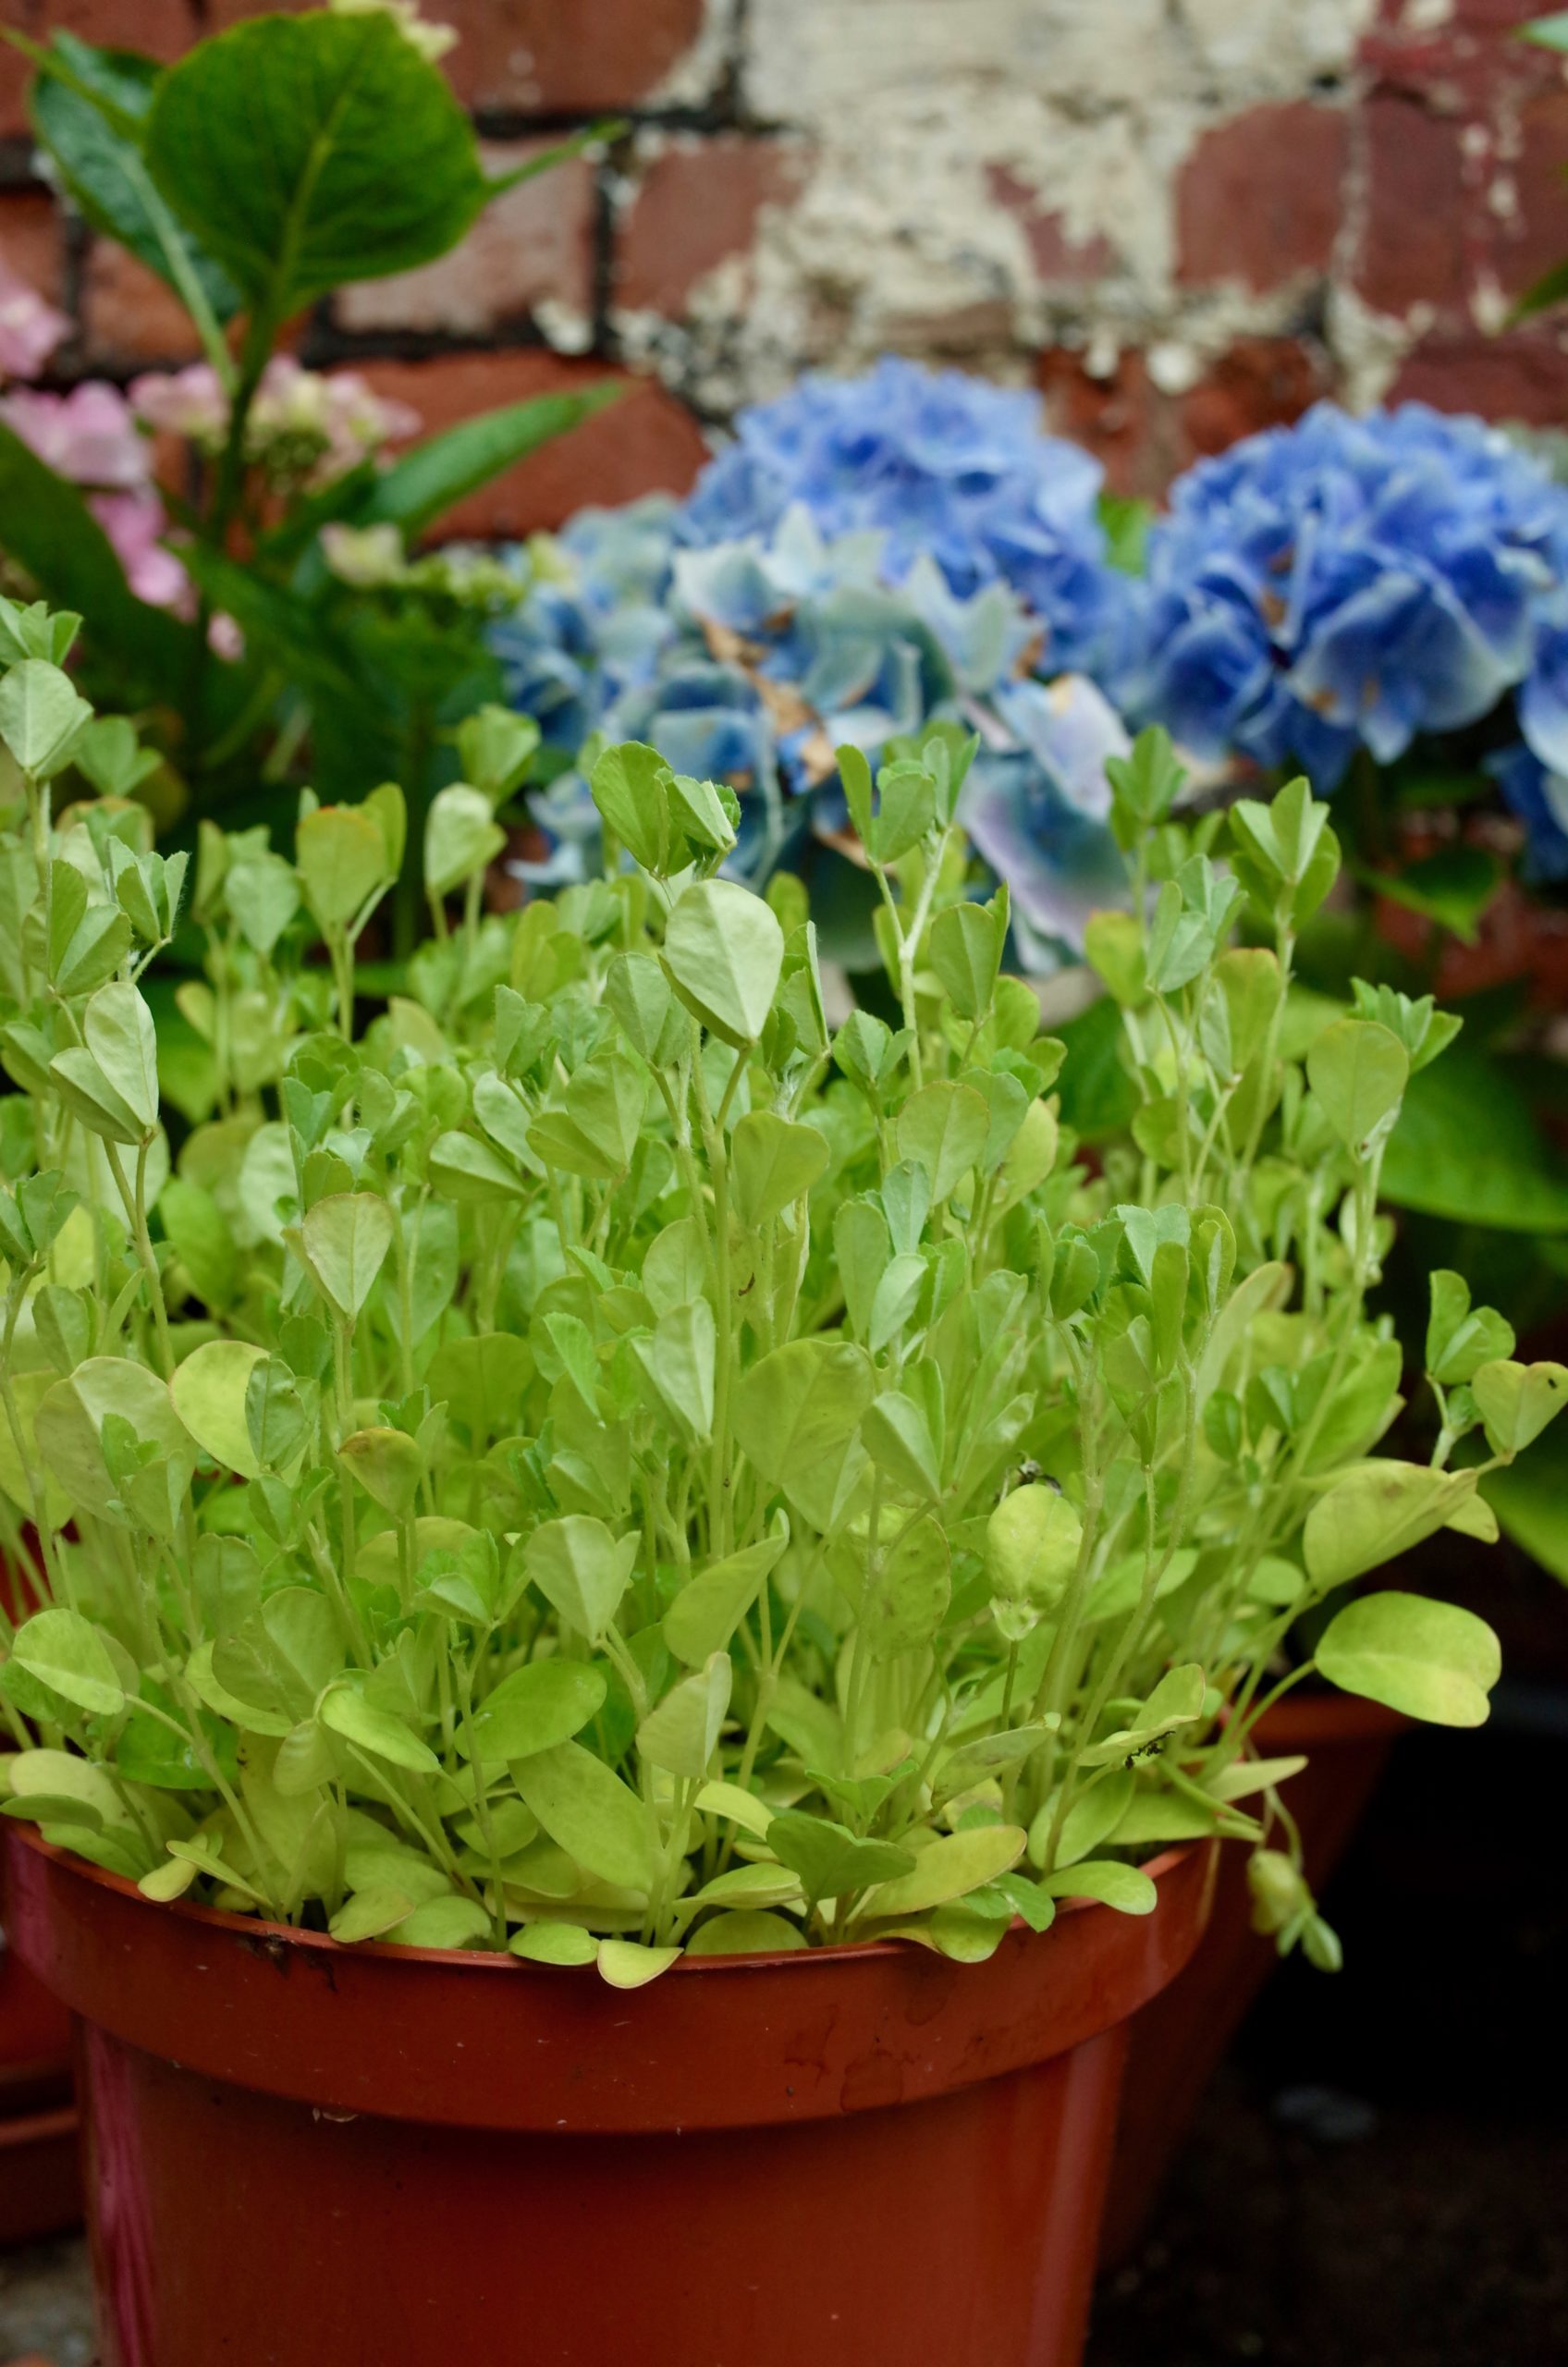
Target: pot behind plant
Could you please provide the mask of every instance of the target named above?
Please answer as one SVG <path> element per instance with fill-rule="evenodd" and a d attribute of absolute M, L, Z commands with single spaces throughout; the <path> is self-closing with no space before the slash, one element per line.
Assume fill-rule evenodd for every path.
<path fill-rule="evenodd" d="M 1129 2017 L 1181 1969 L 1198 1942 L 1213 1888 L 1213 1848 L 1179 1851 L 1158 1862 L 1158 1907 L 1136 1920 L 1095 1905 L 1068 1907 L 1046 1935 L 1013 1931 L 987 1964 L 962 1967 L 903 1943 L 764 1957 L 691 1959 L 638 1993 L 502 1957 L 361 1946 L 186 1907 L 159 1906 L 12 1827 L 7 1834 L 15 1928 L 24 1956 L 81 2017 L 88 2204 L 104 2367 L 339 2366 L 349 2359 L 386 2367 L 526 2367 L 633 2359 L 643 2367 L 883 2367 L 918 2359 L 950 2367 L 1070 2367 L 1081 2351 Z"/>
<path fill-rule="evenodd" d="M 1277 1959 L 1273 1941 L 1252 1929 L 1246 1849 L 1233 1844 L 1221 1849 L 1212 1914 L 1201 1944 L 1184 1970 L 1141 2011 L 1131 2027 L 1121 2115 L 1102 2230 L 1101 2261 L 1113 2265 L 1133 2250 L 1207 2084 Z M 1408 1722 L 1378 1703 L 1345 1694 L 1288 1695 L 1258 1723 L 1257 1742 L 1271 1757 L 1307 1753 L 1307 1764 L 1289 1784 L 1285 1801 L 1300 1828 L 1307 1880 L 1319 1891 L 1350 1843 L 1396 1735 Z"/>

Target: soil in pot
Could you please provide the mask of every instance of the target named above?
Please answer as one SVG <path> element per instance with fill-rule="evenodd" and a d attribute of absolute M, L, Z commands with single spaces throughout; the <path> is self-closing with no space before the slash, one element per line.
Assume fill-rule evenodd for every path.
<path fill-rule="evenodd" d="M 1121 2125 L 1102 2232 L 1101 2258 L 1108 2265 L 1125 2258 L 1133 2247 L 1205 2089 L 1277 1958 L 1273 1940 L 1252 1931 L 1246 1849 L 1231 1844 L 1221 1850 L 1213 1913 L 1200 1947 L 1185 1969 L 1140 2013 L 1131 2029 Z M 1285 1797 L 1301 1832 L 1307 1879 L 1320 1892 L 1352 1836 L 1404 1719 L 1378 1704 L 1352 1696 L 1326 1693 L 1288 1695 L 1259 1721 L 1258 1748 L 1272 1757 L 1305 1752 L 1308 1765 L 1292 1779 Z"/>
<path fill-rule="evenodd" d="M 986 1965 L 961 1967 L 903 1943 L 768 1957 L 690 1959 L 637 1993 L 508 1959 L 337 1944 L 203 1910 L 157 1905 L 12 1827 L 8 1834 L 15 1935 L 29 1962 L 82 2017 L 88 2199 L 104 2367 L 310 2367 L 358 2359 L 380 2367 L 555 2367 L 635 2359 L 638 2367 L 1070 2367 L 1080 2356 L 1129 2017 L 1179 1972 L 1198 1942 L 1213 1886 L 1213 1849 L 1182 1850 L 1158 1862 L 1156 1910 L 1135 1920 L 1097 1906 L 1069 1907 L 1046 1935 L 1013 1932 Z"/>

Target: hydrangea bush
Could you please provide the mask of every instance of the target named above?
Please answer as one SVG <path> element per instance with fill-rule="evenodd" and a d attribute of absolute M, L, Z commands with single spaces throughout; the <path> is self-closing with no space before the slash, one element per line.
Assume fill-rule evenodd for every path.
<path fill-rule="evenodd" d="M 1118 717 L 1096 683 L 1126 667 L 1135 621 L 1135 589 L 1112 564 L 1096 506 L 1101 472 L 1084 455 L 1041 432 L 1035 398 L 889 359 L 862 380 L 810 376 L 782 399 L 741 413 L 735 436 L 683 503 L 657 497 L 613 513 L 588 510 L 532 554 L 529 600 L 495 637 L 514 704 L 536 718 L 561 767 L 555 790 L 534 803 L 553 846 L 533 877 L 558 883 L 595 865 L 598 822 L 574 756 L 596 730 L 651 742 L 679 769 L 733 781 L 744 791 L 736 866 L 759 878 L 782 858 L 803 861 L 802 834 L 842 844 L 845 808 L 833 750 L 844 741 L 876 755 L 935 721 L 960 724 L 981 736 L 963 819 L 977 849 L 1012 888 L 1015 950 L 1035 969 L 1080 950 L 1085 915 L 1120 885 L 1103 763 L 1127 747 Z"/>
<path fill-rule="evenodd" d="M 1498 429 L 1414 403 L 1358 419 L 1325 402 L 1294 425 L 1250 437 L 1180 478 L 1147 539 L 1147 599 L 1141 656 L 1127 689 L 1136 711 L 1159 717 L 1188 748 L 1218 758 L 1239 754 L 1271 770 L 1301 762 L 1327 790 L 1337 786 L 1359 751 L 1378 767 L 1494 717 L 1495 771 L 1509 803 L 1525 821 L 1537 869 L 1562 867 L 1551 779 L 1568 769 L 1568 495 L 1540 460 Z"/>
<path fill-rule="evenodd" d="M 395 770 L 418 814 L 452 768 L 449 733 L 498 687 L 483 631 L 516 589 L 496 569 L 409 560 L 405 552 L 456 500 L 599 406 L 605 388 L 511 405 L 399 452 L 419 421 L 353 374 L 313 372 L 283 350 L 284 329 L 343 283 L 408 269 L 449 251 L 497 193 L 582 146 L 588 133 L 497 177 L 489 174 L 470 121 L 435 61 L 449 40 L 404 0 L 334 0 L 329 6 L 248 18 L 195 44 L 173 65 L 55 31 L 46 44 L 8 33 L 37 67 L 28 96 L 32 129 L 53 181 L 98 238 L 116 240 L 180 300 L 203 358 L 189 369 L 141 377 L 126 393 L 96 381 L 62 390 L 28 384 L 50 360 L 67 324 L 9 276 L 0 280 L 0 367 L 15 382 L 0 400 L 0 542 L 9 587 L 89 617 L 76 662 L 93 694 L 155 717 L 158 809 L 187 830 L 204 813 L 255 819 L 308 775 L 330 793 L 363 792 Z M 422 914 L 416 861 L 399 895 L 396 927 L 408 952 Z"/>

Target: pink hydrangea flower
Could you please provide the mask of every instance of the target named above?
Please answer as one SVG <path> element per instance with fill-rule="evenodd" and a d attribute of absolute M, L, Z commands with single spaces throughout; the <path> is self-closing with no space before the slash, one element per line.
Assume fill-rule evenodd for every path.
<path fill-rule="evenodd" d="M 150 455 L 129 404 L 119 391 L 106 383 L 87 380 L 62 396 L 19 386 L 0 399 L 0 413 L 21 440 L 59 475 L 76 483 L 108 489 L 138 490 L 149 483 Z"/>
<path fill-rule="evenodd" d="M 150 605 L 189 614 L 192 608 L 190 580 L 178 558 L 159 541 L 168 523 L 158 494 L 149 489 L 90 495 L 88 505 L 118 556 L 132 592 Z"/>
<path fill-rule="evenodd" d="M 219 448 L 227 430 L 229 408 L 227 396 L 215 370 L 208 363 L 197 363 L 174 373 L 148 373 L 133 381 L 129 390 L 131 408 L 146 428 L 181 435 L 207 450 Z"/>
<path fill-rule="evenodd" d="M 23 379 L 33 379 L 57 346 L 70 332 L 73 324 L 10 269 L 0 257 L 0 376 Z"/>

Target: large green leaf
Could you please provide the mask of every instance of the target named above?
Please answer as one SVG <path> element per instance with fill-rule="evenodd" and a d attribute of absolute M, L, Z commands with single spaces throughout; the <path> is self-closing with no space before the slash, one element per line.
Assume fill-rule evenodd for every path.
<path fill-rule="evenodd" d="M 164 68 L 154 60 L 133 52 L 97 48 L 58 31 L 30 92 L 29 108 L 34 130 L 77 208 L 92 227 L 116 239 L 188 301 L 206 306 L 219 322 L 233 314 L 239 300 L 232 281 L 172 213 L 149 173 L 141 136 Z"/>
<path fill-rule="evenodd" d="M 96 669 L 112 674 L 132 698 L 178 699 L 190 681 L 195 643 L 193 631 L 172 616 L 138 599 L 130 591 L 119 560 L 79 488 L 57 476 L 5 424 L 0 423 L 0 547 L 21 566 L 53 605 L 75 610 L 90 619 L 90 648 Z M 209 672 L 222 676 L 229 669 L 214 666 Z"/>
<path fill-rule="evenodd" d="M 1496 1637 L 1485 1623 L 1460 1606 L 1391 1590 L 1354 1600 L 1337 1613 L 1319 1642 L 1316 1660 L 1324 1675 L 1340 1687 L 1430 1723 L 1466 1728 L 1483 1723 L 1488 1713 L 1488 1693 L 1501 1673 L 1501 1655 Z"/>
<path fill-rule="evenodd" d="M 577 393 L 558 392 L 526 399 L 466 421 L 417 447 L 383 473 L 355 510 L 355 523 L 396 522 L 409 537 L 416 537 L 458 502 L 553 438 L 568 432 L 619 397 L 620 387 L 606 382 Z"/>
<path fill-rule="evenodd" d="M 159 190 L 230 274 L 251 306 L 278 319 L 347 283 L 405 270 L 444 253 L 461 239 L 490 195 L 471 127 L 440 71 L 421 56 L 386 11 L 257 17 L 196 47 L 165 75 L 154 97 L 147 129 L 147 161 Z"/>
<path fill-rule="evenodd" d="M 1381 1195 L 1393 1205 L 1472 1224 L 1528 1233 L 1568 1232 L 1568 1175 L 1537 1128 L 1528 1104 L 1506 1064 L 1482 1051 L 1453 1050 L 1410 1079 L 1398 1122 L 1387 1147 L 1381 1177 Z"/>

